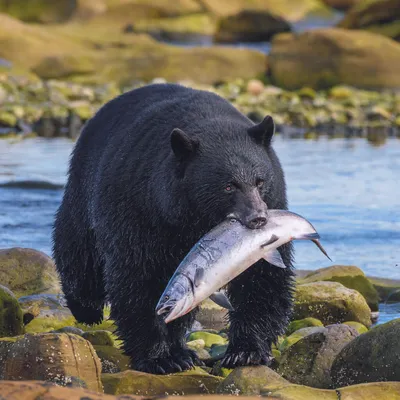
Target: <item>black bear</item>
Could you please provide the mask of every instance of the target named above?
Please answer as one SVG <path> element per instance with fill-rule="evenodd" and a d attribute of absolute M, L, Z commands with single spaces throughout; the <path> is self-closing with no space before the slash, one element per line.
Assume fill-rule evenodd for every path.
<path fill-rule="evenodd" d="M 111 303 L 111 316 L 116 322 L 125 353 L 130 356 L 133 369 L 153 373 L 170 373 L 188 369 L 199 362 L 194 353 L 185 346 L 184 336 L 194 320 L 194 312 L 167 324 L 155 312 L 155 307 L 169 279 L 190 248 L 208 231 L 229 216 L 233 216 L 253 230 L 267 223 L 269 209 L 287 209 L 284 175 L 271 143 L 274 130 L 273 119 L 268 116 L 259 124 L 255 124 L 220 96 L 207 91 L 196 90 L 173 84 L 153 84 L 127 92 L 104 105 L 86 125 L 73 150 L 65 192 L 56 217 L 53 235 L 53 253 L 69 308 L 78 321 L 89 324 L 101 322 L 105 302 Z M 293 273 L 292 268 L 292 246 L 288 244 L 280 248 L 283 261 L 291 268 L 279 269 L 261 260 L 231 282 L 227 292 L 235 311 L 230 312 L 229 346 L 221 364 L 226 367 L 268 364 L 271 358 L 271 345 L 284 331 L 289 319 L 292 302 Z"/>

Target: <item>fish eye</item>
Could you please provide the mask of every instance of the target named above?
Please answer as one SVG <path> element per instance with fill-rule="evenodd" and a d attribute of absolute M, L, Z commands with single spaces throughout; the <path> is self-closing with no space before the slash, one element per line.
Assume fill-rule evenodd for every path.
<path fill-rule="evenodd" d="M 169 295 L 165 295 L 164 300 L 166 300 L 166 301 L 170 299 L 170 296 Z"/>
<path fill-rule="evenodd" d="M 234 192 L 235 190 L 236 189 L 234 184 L 233 183 L 229 183 L 225 185 L 224 191 L 230 193 Z"/>

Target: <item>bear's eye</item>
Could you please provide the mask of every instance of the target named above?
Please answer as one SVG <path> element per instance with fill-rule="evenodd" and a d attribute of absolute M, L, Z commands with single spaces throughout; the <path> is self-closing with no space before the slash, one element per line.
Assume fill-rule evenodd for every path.
<path fill-rule="evenodd" d="M 264 185 L 264 181 L 262 179 L 258 179 L 256 183 L 256 184 L 259 189 L 263 187 Z"/>
<path fill-rule="evenodd" d="M 234 184 L 230 183 L 229 183 L 225 186 L 224 190 L 226 190 L 224 191 L 230 193 L 234 191 L 235 189 L 235 188 Z"/>

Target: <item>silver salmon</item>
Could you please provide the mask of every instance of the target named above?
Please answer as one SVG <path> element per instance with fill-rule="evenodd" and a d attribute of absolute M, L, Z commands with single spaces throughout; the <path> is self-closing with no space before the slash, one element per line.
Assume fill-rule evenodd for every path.
<path fill-rule="evenodd" d="M 286 267 L 277 248 L 293 240 L 312 240 L 329 259 L 329 257 L 318 241 L 319 235 L 309 221 L 294 213 L 283 210 L 268 210 L 268 223 L 261 229 L 249 229 L 235 219 L 225 220 L 201 238 L 190 251 L 180 264 L 170 280 L 156 307 L 157 315 L 167 314 L 164 321 L 168 323 L 186 314 L 192 310 L 204 300 L 209 298 L 226 309 L 233 310 L 228 298 L 220 289 L 222 288 L 256 262 L 263 258 L 274 266 L 282 268 Z"/>

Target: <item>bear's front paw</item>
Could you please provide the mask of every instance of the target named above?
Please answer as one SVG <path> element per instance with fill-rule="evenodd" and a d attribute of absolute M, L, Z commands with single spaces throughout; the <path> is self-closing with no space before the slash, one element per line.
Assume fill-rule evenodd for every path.
<path fill-rule="evenodd" d="M 273 358 L 271 355 L 263 353 L 259 351 L 228 351 L 225 355 L 221 362 L 221 367 L 231 369 L 241 366 L 246 366 L 269 365 Z"/>
<path fill-rule="evenodd" d="M 187 349 L 177 349 L 173 354 L 166 356 L 137 361 L 131 367 L 136 370 L 153 374 L 168 374 L 180 372 L 194 368 L 195 365 L 201 365 L 202 363 L 198 358 L 195 352 L 191 350 Z"/>

